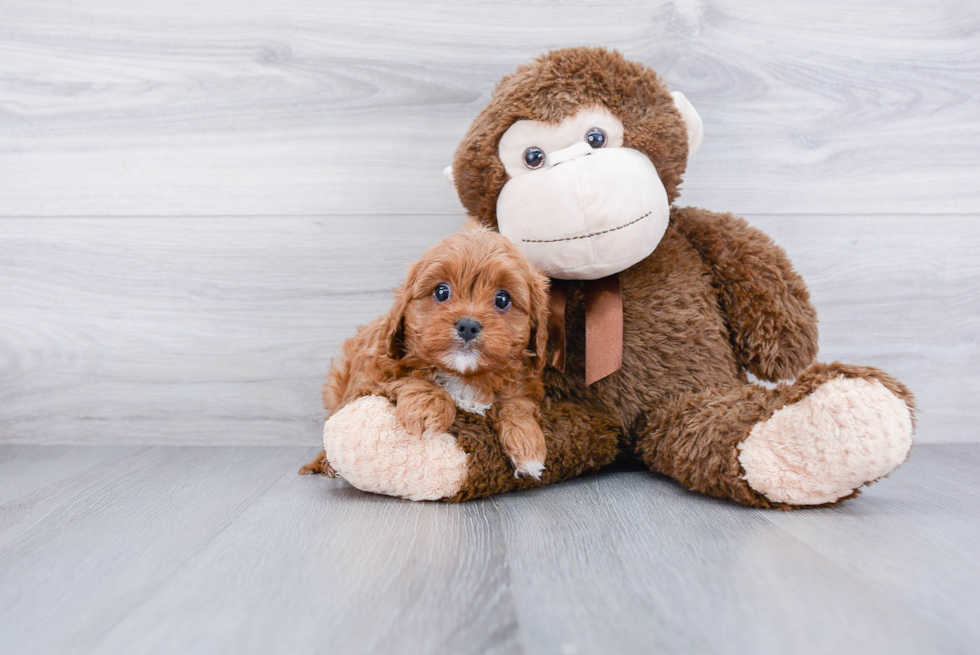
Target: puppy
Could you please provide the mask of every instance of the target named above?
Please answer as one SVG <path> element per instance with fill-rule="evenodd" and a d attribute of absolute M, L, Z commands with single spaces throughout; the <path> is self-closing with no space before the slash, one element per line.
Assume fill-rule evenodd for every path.
<path fill-rule="evenodd" d="M 418 435 L 446 432 L 460 410 L 489 416 L 517 475 L 527 475 L 539 479 L 545 463 L 546 445 L 538 420 L 539 404 L 543 395 L 541 375 L 546 362 L 548 282 L 506 237 L 484 229 L 454 234 L 432 247 L 411 267 L 405 283 L 398 288 L 391 313 L 360 328 L 355 336 L 344 342 L 342 359 L 332 365 L 323 394 L 325 408 L 331 412 L 364 395 L 383 395 L 394 401 L 397 418 L 408 432 Z M 301 474 L 316 472 L 334 474 L 322 451 L 318 458 L 300 469 Z"/>

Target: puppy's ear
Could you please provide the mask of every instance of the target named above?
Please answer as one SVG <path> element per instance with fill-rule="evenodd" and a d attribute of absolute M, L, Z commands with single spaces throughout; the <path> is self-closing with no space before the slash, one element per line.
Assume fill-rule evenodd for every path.
<path fill-rule="evenodd" d="M 408 303 L 401 301 L 406 292 L 400 288 L 398 296 L 382 327 L 381 336 L 381 351 L 389 357 L 396 360 L 403 358 L 405 354 L 404 341 L 404 333 L 405 313 Z"/>
<path fill-rule="evenodd" d="M 533 366 L 539 375 L 544 370 L 547 360 L 547 352 L 548 336 L 549 282 L 548 278 L 529 265 L 530 294 L 531 334 L 528 347 L 534 358 Z"/>
<path fill-rule="evenodd" d="M 414 279 L 417 267 L 413 265 L 405 282 L 396 289 L 394 303 L 382 326 L 380 336 L 381 343 L 380 348 L 381 352 L 396 360 L 403 358 L 405 354 L 405 315 L 413 296 Z"/>

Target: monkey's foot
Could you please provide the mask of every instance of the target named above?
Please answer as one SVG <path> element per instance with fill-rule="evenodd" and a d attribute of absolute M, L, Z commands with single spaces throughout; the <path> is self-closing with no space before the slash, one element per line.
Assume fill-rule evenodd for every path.
<path fill-rule="evenodd" d="M 839 376 L 822 383 L 802 398 L 777 410 L 770 418 L 755 425 L 746 439 L 739 446 L 738 458 L 749 486 L 773 502 L 797 505 L 815 505 L 833 502 L 851 495 L 861 486 L 888 474 L 906 459 L 912 445 L 912 411 L 907 403 L 875 378 L 873 369 L 863 369 L 859 377 Z M 846 367 L 856 372 L 859 367 Z"/>

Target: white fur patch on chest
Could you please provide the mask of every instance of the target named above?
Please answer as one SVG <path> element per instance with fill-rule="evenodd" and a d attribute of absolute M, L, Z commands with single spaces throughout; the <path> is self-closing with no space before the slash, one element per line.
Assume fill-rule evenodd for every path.
<path fill-rule="evenodd" d="M 448 392 L 453 399 L 458 409 L 475 414 L 482 415 L 492 406 L 492 402 L 483 402 L 476 389 L 457 376 L 442 372 L 436 372 L 433 376 L 433 380 Z"/>

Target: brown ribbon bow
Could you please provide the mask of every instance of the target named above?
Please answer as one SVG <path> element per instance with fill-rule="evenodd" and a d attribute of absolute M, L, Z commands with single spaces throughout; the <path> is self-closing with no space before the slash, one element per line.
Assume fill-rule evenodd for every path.
<path fill-rule="evenodd" d="M 623 339 L 623 318 L 622 297 L 618 273 L 600 279 L 584 281 L 586 336 L 586 357 L 585 376 L 587 386 L 617 371 L 622 365 Z M 549 322 L 549 337 L 553 345 L 552 365 L 565 373 L 566 346 L 565 329 L 568 292 L 571 282 L 564 280 L 552 279 Z"/>

